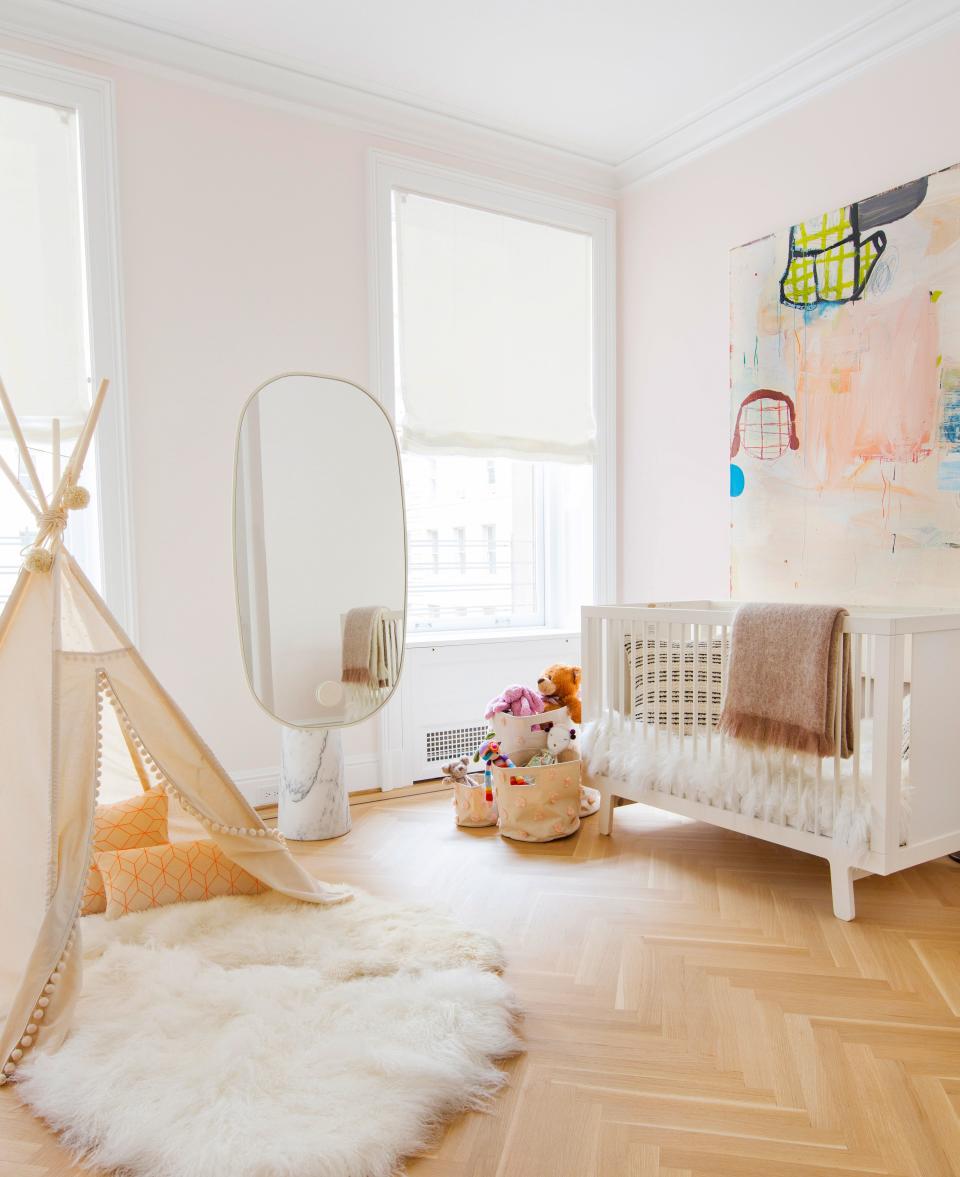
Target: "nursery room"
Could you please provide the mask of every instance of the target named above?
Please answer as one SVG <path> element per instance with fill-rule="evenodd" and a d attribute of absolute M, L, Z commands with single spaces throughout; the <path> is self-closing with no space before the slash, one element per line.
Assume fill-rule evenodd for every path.
<path fill-rule="evenodd" d="M 0 1177 L 960 1177 L 960 452 L 960 0 L 684 3 L 328 0 L 0 0 L 0 801 Z"/>

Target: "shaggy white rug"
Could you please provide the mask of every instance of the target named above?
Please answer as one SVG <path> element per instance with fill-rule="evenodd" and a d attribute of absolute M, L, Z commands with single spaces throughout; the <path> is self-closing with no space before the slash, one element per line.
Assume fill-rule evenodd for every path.
<path fill-rule="evenodd" d="M 511 991 L 497 974 L 503 963 L 499 946 L 433 910 L 359 896 L 342 906 L 316 907 L 269 894 L 171 906 L 106 922 L 101 916 L 83 919 L 85 983 L 72 1033 L 58 1053 L 31 1052 L 18 1073 L 17 1092 L 87 1162 L 142 1177 L 390 1177 L 402 1158 L 424 1149 L 439 1121 L 457 1111 L 480 1107 L 503 1080 L 493 1061 L 518 1051 Z"/>

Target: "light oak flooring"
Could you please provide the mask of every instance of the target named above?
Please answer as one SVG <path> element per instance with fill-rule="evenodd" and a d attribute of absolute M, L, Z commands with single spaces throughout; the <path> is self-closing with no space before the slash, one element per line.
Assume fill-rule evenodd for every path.
<path fill-rule="evenodd" d="M 450 1126 L 431 1153 L 408 1164 L 410 1177 L 819 1177 L 825 1174 L 945 1177 L 960 1173 L 960 867 L 948 860 L 856 884 L 858 919 L 846 925 L 832 918 L 828 869 L 820 860 L 639 806 L 618 809 L 613 838 L 600 838 L 594 817 L 570 840 L 538 846 L 509 844 L 490 831 L 456 831 L 447 794 L 358 805 L 353 833 L 337 842 L 297 848 L 317 874 L 380 893 L 451 904 L 465 922 L 500 936 L 510 959 L 508 976 L 524 1012 L 525 1054 L 507 1065 L 508 1084 L 489 1114 L 467 1115 Z M 0 1092 L 0 1177 L 78 1174 L 52 1136 L 5 1091 Z"/>

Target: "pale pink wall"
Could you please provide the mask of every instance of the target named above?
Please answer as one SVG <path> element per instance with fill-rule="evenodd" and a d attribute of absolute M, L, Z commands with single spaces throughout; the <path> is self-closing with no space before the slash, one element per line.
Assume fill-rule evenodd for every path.
<path fill-rule="evenodd" d="M 122 265 L 141 649 L 156 672 L 230 770 L 258 770 L 278 763 L 278 728 L 253 704 L 243 677 L 235 618 L 231 539 L 233 455 L 237 422 L 244 399 L 264 380 L 286 369 L 316 370 L 368 385 L 367 152 L 373 146 L 475 172 L 478 165 L 330 126 L 316 119 L 159 76 L 10 39 L 0 39 L 2 47 L 114 78 L 116 86 Z M 364 753 L 373 747 L 370 727 L 347 732 L 346 752 Z M 613 203 L 552 186 L 552 191 L 608 205 Z M 486 173 L 532 187 L 531 181 L 491 169 Z"/>
<path fill-rule="evenodd" d="M 625 195 L 621 208 L 621 593 L 624 600 L 728 596 L 729 507 L 728 250 L 824 209 L 863 197 L 960 161 L 956 64 L 960 50 L 960 35 L 953 34 L 875 66 L 835 88 Z"/>

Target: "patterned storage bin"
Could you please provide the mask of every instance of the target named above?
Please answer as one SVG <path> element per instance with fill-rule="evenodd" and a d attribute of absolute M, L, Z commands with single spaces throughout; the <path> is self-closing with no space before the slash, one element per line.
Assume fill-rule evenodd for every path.
<path fill-rule="evenodd" d="M 501 836 L 522 841 L 543 842 L 565 837 L 577 831 L 580 825 L 580 759 L 576 759 L 563 763 L 537 767 L 493 768 Z"/>
<path fill-rule="evenodd" d="M 456 815 L 456 825 L 464 827 L 478 827 L 495 826 L 498 822 L 498 808 L 495 791 L 488 801 L 487 796 L 487 789 L 481 774 L 468 774 L 462 779 L 453 779 L 454 803 Z"/>
<path fill-rule="evenodd" d="M 559 763 L 531 766 L 528 762 L 547 751 L 548 735 L 541 725 L 552 724 L 563 730 L 573 726 L 566 708 L 562 708 L 535 716 L 519 717 L 499 713 L 493 717 L 493 725 L 503 753 L 517 766 L 492 768 L 500 817 L 500 832 L 503 836 L 521 841 L 542 842 L 568 836 L 579 828 L 582 808 L 581 780 L 581 763 L 575 748 L 569 746 L 559 754 Z"/>

